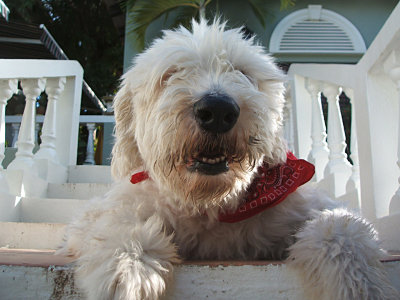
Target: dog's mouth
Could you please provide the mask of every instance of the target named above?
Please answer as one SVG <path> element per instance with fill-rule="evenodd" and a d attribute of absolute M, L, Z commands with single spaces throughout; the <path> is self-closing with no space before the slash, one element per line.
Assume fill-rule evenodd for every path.
<path fill-rule="evenodd" d="M 228 161 L 226 156 L 222 154 L 200 154 L 188 159 L 186 165 L 188 170 L 192 172 L 197 172 L 201 173 L 205 175 L 217 175 L 229 171 L 229 166 Z"/>

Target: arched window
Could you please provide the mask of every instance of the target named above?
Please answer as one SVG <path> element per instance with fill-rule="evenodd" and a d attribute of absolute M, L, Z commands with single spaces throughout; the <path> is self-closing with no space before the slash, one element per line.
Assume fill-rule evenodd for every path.
<path fill-rule="evenodd" d="M 309 5 L 307 9 L 301 9 L 285 17 L 276 27 L 273 32 L 270 40 L 269 51 L 274 54 L 305 54 L 309 53 L 314 54 L 356 54 L 360 55 L 366 51 L 365 43 L 360 33 L 352 23 L 342 16 L 330 10 L 322 9 L 322 5 Z"/>

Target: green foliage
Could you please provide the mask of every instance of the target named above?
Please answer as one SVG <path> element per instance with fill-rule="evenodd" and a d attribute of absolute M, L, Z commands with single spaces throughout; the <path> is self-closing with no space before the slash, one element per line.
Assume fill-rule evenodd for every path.
<path fill-rule="evenodd" d="M 131 26 L 131 30 L 136 34 L 140 48 L 144 48 L 145 37 L 145 33 L 148 26 L 162 15 L 167 15 L 173 10 L 175 10 L 176 16 L 176 20 L 175 25 L 181 23 L 186 24 L 191 18 L 195 17 L 199 14 L 200 6 L 199 1 L 195 0 L 162 0 L 164 1 L 156 0 L 138 0 L 132 1 L 127 5 L 133 8 L 131 8 L 129 16 L 129 25 Z M 132 7 L 133 1 L 134 5 Z"/>
<path fill-rule="evenodd" d="M 129 16 L 130 34 L 137 40 L 139 48 L 143 50 L 145 43 L 145 34 L 149 25 L 161 16 L 165 16 L 166 19 L 173 12 L 174 16 L 173 21 L 169 28 L 173 28 L 179 25 L 188 26 L 192 18 L 206 17 L 206 8 L 213 0 L 127 0 L 122 3 L 123 8 L 129 11 Z M 262 26 L 265 27 L 265 19 L 268 14 L 268 1 L 262 0 L 247 0 L 246 2 L 249 4 L 255 16 Z M 281 9 L 286 9 L 295 4 L 295 0 L 279 0 L 281 4 Z M 218 2 L 223 0 L 216 0 L 217 4 L 215 4 L 219 7 Z"/>
<path fill-rule="evenodd" d="M 118 80 L 122 72 L 123 54 L 123 47 L 122 40 L 119 36 L 113 24 L 103 0 L 6 0 L 6 4 L 10 9 L 10 21 L 24 21 L 29 23 L 44 24 L 70 59 L 78 60 L 85 70 L 85 79 L 99 97 L 113 93 L 118 85 Z"/>

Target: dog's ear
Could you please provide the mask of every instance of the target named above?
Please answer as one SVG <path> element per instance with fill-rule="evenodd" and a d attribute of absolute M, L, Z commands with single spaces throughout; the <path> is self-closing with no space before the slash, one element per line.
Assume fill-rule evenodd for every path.
<path fill-rule="evenodd" d="M 271 115 L 273 118 L 273 123 L 277 125 L 275 134 L 274 132 L 275 139 L 273 143 L 273 148 L 271 152 L 271 159 L 275 162 L 281 162 L 286 160 L 287 153 L 288 149 L 287 144 L 283 136 L 283 117 L 283 110 L 285 103 L 285 88 L 284 83 L 286 80 L 286 75 L 270 60 L 269 62 L 270 66 L 265 68 L 264 76 L 260 76 L 262 79 L 258 83 L 259 90 L 269 97 L 269 107 L 273 113 Z"/>
<path fill-rule="evenodd" d="M 111 172 L 114 178 L 118 179 L 132 175 L 131 172 L 140 167 L 143 163 L 138 148 L 135 137 L 135 114 L 133 106 L 133 103 L 135 95 L 135 90 L 131 88 L 126 79 L 123 82 L 121 87 L 114 99 L 114 112 L 116 124 L 114 133 L 115 137 L 115 143 L 112 152 Z"/>

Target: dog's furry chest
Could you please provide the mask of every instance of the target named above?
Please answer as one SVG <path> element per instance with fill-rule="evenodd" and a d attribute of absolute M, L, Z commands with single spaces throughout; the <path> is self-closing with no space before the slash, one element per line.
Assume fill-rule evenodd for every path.
<path fill-rule="evenodd" d="M 246 260 L 257 259 L 284 259 L 287 254 L 287 249 L 294 241 L 293 235 L 305 220 L 291 221 L 285 224 L 276 223 L 276 220 L 285 217 L 276 215 L 272 212 L 265 212 L 246 220 L 235 223 L 224 223 L 214 220 L 210 220 L 207 216 L 203 216 L 188 218 L 181 218 L 171 229 L 174 235 L 174 241 L 182 258 L 187 259 L 242 259 Z"/>

